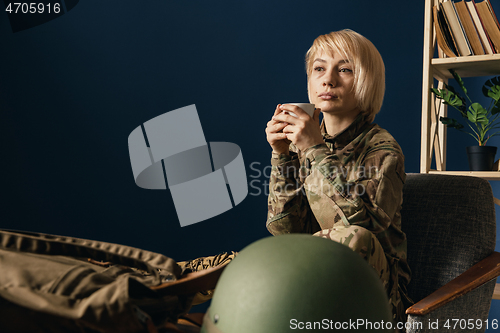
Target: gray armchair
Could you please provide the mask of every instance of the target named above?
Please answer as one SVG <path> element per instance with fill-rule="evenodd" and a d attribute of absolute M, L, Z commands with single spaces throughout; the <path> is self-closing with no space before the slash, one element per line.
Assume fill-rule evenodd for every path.
<path fill-rule="evenodd" d="M 408 318 L 406 332 L 484 332 L 487 323 L 491 328 L 491 319 L 487 322 L 496 277 L 500 274 L 500 253 L 494 252 L 496 235 L 496 224 L 494 203 L 491 187 L 488 181 L 476 177 L 421 174 L 408 174 L 404 189 L 404 197 L 402 215 L 403 228 L 408 238 L 408 261 L 413 274 L 408 290 L 409 296 L 418 303 L 407 309 Z"/>

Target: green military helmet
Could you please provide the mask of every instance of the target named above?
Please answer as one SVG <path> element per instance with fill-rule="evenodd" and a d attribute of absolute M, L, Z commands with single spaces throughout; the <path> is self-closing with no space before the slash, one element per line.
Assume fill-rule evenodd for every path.
<path fill-rule="evenodd" d="M 244 248 L 223 272 L 217 284 L 212 302 L 204 318 L 201 333 L 272 333 L 289 332 L 293 330 L 304 330 L 316 332 L 327 330 L 341 330 L 361 332 L 393 332 L 395 327 L 393 323 L 388 299 L 385 291 L 374 269 L 356 253 L 346 246 L 330 240 L 303 234 L 289 234 L 261 239 Z"/>

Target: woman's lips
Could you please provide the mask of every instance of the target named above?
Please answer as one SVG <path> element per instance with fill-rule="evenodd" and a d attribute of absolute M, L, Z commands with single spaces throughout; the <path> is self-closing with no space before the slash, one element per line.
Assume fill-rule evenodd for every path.
<path fill-rule="evenodd" d="M 327 100 L 329 100 L 337 98 L 337 96 L 331 93 L 323 93 L 319 95 L 319 98 Z"/>

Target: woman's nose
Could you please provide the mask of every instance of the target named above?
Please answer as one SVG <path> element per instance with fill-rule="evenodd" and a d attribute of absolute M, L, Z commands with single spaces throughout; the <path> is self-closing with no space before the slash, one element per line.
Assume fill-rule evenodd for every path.
<path fill-rule="evenodd" d="M 327 75 L 324 77 L 323 86 L 326 86 L 335 87 L 337 82 L 337 79 L 336 79 L 334 74 L 332 73 L 328 75 Z"/>

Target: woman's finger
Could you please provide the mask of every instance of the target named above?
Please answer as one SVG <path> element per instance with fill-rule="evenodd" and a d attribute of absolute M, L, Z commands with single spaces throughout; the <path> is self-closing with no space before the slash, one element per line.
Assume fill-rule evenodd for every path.
<path fill-rule="evenodd" d="M 269 124 L 266 128 L 266 133 L 275 133 L 280 132 L 288 125 L 287 123 L 277 122 L 275 123 Z"/>
<path fill-rule="evenodd" d="M 270 133 L 267 135 L 267 139 L 268 141 L 271 145 L 277 142 L 282 140 L 287 139 L 287 135 L 285 133 L 281 132 L 279 133 Z"/>
<path fill-rule="evenodd" d="M 294 133 L 298 130 L 297 129 L 296 127 L 292 125 L 288 125 L 283 128 L 283 133 L 290 134 L 290 133 Z"/>
<path fill-rule="evenodd" d="M 280 113 L 278 114 L 273 116 L 272 119 L 272 120 L 285 123 L 292 124 L 296 124 L 298 120 L 299 119 L 291 115 L 284 113 Z"/>
<path fill-rule="evenodd" d="M 276 115 L 282 112 L 281 107 L 280 109 L 281 105 L 282 104 L 278 104 L 273 115 Z"/>

